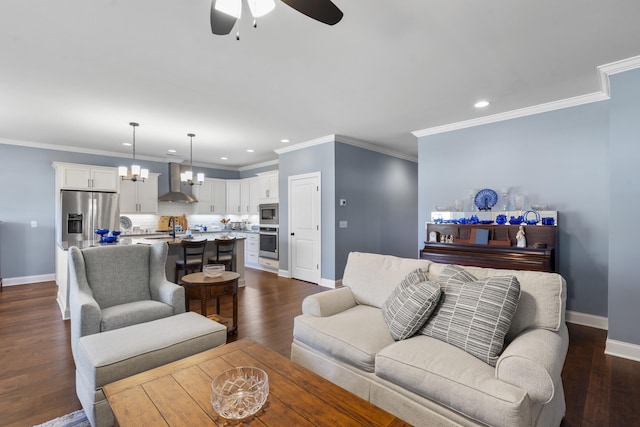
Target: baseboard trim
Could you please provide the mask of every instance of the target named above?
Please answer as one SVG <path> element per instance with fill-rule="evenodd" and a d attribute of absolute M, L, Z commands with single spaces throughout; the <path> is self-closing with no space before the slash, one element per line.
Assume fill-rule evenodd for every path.
<path fill-rule="evenodd" d="M 51 281 L 55 281 L 55 273 L 38 275 L 18 277 L 8 278 L 3 278 L 3 286 L 9 286 L 29 284 L 43 282 Z"/>
<path fill-rule="evenodd" d="M 592 327 L 605 330 L 608 330 L 608 318 L 606 317 L 600 316 L 584 313 L 567 310 L 566 315 L 566 322 L 586 326 Z"/>
<path fill-rule="evenodd" d="M 280 277 L 291 278 L 291 276 L 288 270 L 279 269 L 278 272 L 278 276 Z"/>
<path fill-rule="evenodd" d="M 342 279 L 337 280 L 325 279 L 321 279 L 321 283 L 318 285 L 329 288 L 334 289 L 338 288 L 342 286 Z"/>
<path fill-rule="evenodd" d="M 618 357 L 640 362 L 640 345 L 614 340 L 608 338 L 606 341 L 605 354 Z"/>

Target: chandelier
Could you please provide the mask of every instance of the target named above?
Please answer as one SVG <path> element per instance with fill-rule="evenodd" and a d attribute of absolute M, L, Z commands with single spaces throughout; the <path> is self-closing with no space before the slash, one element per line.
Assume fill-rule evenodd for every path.
<path fill-rule="evenodd" d="M 134 122 L 130 122 L 129 125 L 133 127 L 133 140 L 132 144 L 133 152 L 133 162 L 130 172 L 126 166 L 122 166 L 118 168 L 118 173 L 122 180 L 127 180 L 136 181 L 141 180 L 143 183 L 149 175 L 149 169 L 142 169 L 141 166 L 136 164 L 135 151 L 135 128 L 140 125 Z"/>
<path fill-rule="evenodd" d="M 184 172 L 180 174 L 181 182 L 186 185 L 202 185 L 205 177 L 203 172 L 196 175 L 196 181 L 193 180 L 193 159 L 192 140 L 195 135 L 196 134 L 190 133 L 186 135 L 190 137 L 190 170 Z"/>

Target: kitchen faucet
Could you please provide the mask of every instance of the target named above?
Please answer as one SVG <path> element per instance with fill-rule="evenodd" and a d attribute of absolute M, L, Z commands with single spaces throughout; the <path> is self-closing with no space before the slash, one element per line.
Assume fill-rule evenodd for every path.
<path fill-rule="evenodd" d="M 168 226 L 170 226 L 172 227 L 171 236 L 172 236 L 174 240 L 176 236 L 176 221 L 174 216 L 170 216 L 168 222 Z"/>

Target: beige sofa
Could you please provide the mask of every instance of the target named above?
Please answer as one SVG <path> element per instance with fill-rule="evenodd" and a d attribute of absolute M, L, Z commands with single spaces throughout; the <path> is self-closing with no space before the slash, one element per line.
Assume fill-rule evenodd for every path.
<path fill-rule="evenodd" d="M 417 426 L 485 425 L 496 426 L 559 426 L 566 411 L 561 374 L 568 346 L 568 333 L 565 322 L 566 282 L 559 274 L 469 267 L 463 268 L 479 279 L 507 274 L 515 275 L 520 285 L 520 298 L 501 353 L 495 368 L 459 348 L 429 336 L 418 334 L 400 341 L 394 341 L 380 309 L 394 289 L 407 274 L 417 268 L 427 269 L 429 281 L 436 281 L 446 265 L 428 261 L 365 253 L 350 253 L 342 281 L 343 287 L 307 297 L 302 304 L 302 315 L 295 318 L 291 356 L 292 360 L 410 423 Z"/>

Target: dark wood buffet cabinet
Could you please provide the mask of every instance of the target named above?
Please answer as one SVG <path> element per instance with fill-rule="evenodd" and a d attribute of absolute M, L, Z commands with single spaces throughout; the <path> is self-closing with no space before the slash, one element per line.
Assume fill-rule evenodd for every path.
<path fill-rule="evenodd" d="M 519 225 L 449 224 L 427 223 L 425 247 L 420 251 L 420 258 L 442 263 L 494 268 L 551 272 L 556 272 L 558 251 L 557 242 L 558 227 L 547 225 L 524 225 L 525 236 L 527 245 L 524 249 L 517 247 L 516 235 L 519 229 Z"/>

